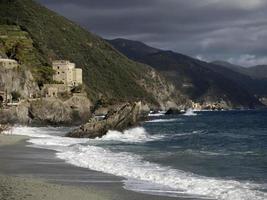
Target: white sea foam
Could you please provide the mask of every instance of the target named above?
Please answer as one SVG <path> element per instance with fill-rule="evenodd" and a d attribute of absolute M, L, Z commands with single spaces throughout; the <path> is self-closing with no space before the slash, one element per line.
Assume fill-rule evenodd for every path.
<path fill-rule="evenodd" d="M 149 116 L 154 117 L 161 116 L 165 115 L 166 111 L 160 111 L 157 113 L 149 113 L 148 117 Z"/>
<path fill-rule="evenodd" d="M 263 200 L 267 198 L 267 194 L 259 191 L 253 190 L 260 187 L 260 185 L 249 183 L 243 183 L 236 181 L 218 179 L 199 176 L 174 169 L 145 161 L 139 156 L 125 152 L 115 153 L 109 150 L 100 147 L 76 145 L 71 147 L 70 147 L 68 151 L 57 153 L 57 156 L 69 163 L 77 166 L 91 169 L 120 176 L 127 178 L 140 180 L 162 185 L 175 189 L 181 194 L 186 194 L 194 196 L 207 196 L 205 197 L 226 200 Z"/>
<path fill-rule="evenodd" d="M 148 121 L 146 122 L 149 123 L 160 123 L 173 122 L 178 121 L 180 120 L 176 118 L 174 119 L 156 119 Z"/>
<path fill-rule="evenodd" d="M 49 149 L 53 149 L 57 151 L 57 157 L 66 161 L 66 162 L 76 166 L 86 168 L 119 176 L 124 177 L 128 180 L 138 180 L 152 184 L 156 184 L 157 189 L 159 187 L 167 191 L 175 192 L 180 196 L 189 195 L 193 197 L 205 197 L 214 199 L 225 200 L 263 200 L 267 199 L 267 193 L 261 192 L 260 190 L 264 186 L 251 183 L 244 183 L 232 180 L 227 180 L 205 177 L 186 172 L 146 161 L 140 156 L 130 153 L 125 152 L 115 153 L 108 149 L 93 145 L 89 139 L 74 139 L 57 136 L 53 134 L 47 134 L 41 131 L 40 135 L 38 130 L 34 130 L 38 132 L 32 133 L 34 138 L 29 141 L 38 146 Z M 110 139 L 119 138 L 117 137 L 123 133 L 116 133 L 115 136 L 106 136 Z M 135 183 L 135 190 L 140 190 L 142 193 L 142 187 L 138 188 Z M 19 130 L 20 134 L 24 133 L 28 135 L 26 128 L 23 132 Z M 126 184 L 129 190 L 131 188 L 131 184 Z M 104 138 L 103 140 L 108 140 L 108 138 Z M 129 131 L 127 135 L 131 135 Z"/>
<path fill-rule="evenodd" d="M 115 141 L 133 143 L 142 143 L 151 141 L 158 140 L 162 139 L 164 136 L 160 135 L 149 135 L 143 127 L 138 127 L 136 128 L 130 129 L 123 132 L 115 131 L 109 131 L 106 135 L 101 138 L 98 138 L 98 140 L 107 141 Z"/>
<path fill-rule="evenodd" d="M 198 114 L 196 113 L 195 113 L 193 109 L 188 109 L 184 115 L 185 116 L 195 116 Z"/>

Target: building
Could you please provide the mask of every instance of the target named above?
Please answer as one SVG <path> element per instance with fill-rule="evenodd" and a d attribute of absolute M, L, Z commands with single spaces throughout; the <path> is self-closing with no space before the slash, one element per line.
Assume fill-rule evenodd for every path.
<path fill-rule="evenodd" d="M 52 97 L 58 97 L 58 94 L 66 93 L 70 92 L 70 87 L 66 86 L 68 85 L 62 84 L 45 84 L 42 90 L 42 96 L 47 97 L 45 98 Z"/>
<path fill-rule="evenodd" d="M 18 63 L 17 61 L 12 59 L 8 59 L 0 58 L 0 67 L 4 68 L 9 69 L 17 68 L 18 67 Z"/>
<path fill-rule="evenodd" d="M 82 69 L 78 68 L 76 68 L 75 64 L 65 60 L 57 60 L 59 61 L 55 61 L 52 63 L 53 69 L 55 72 L 53 79 L 54 81 L 61 82 L 66 85 L 70 87 L 73 87 L 78 86 L 78 85 L 83 83 L 82 78 Z"/>

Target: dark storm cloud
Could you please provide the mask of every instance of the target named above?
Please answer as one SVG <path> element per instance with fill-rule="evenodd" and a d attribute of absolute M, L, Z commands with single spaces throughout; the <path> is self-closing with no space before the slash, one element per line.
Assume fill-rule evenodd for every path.
<path fill-rule="evenodd" d="M 267 45 L 266 47 L 267 39 L 267 0 L 159 0 L 56 0 L 38 0 L 44 5 L 77 22 L 89 30 L 106 38 L 114 38 L 119 37 L 143 41 L 159 48 L 169 49 L 184 53 L 196 57 L 207 60 L 213 60 L 220 59 L 228 60 L 237 64 L 250 65 L 267 63 Z"/>

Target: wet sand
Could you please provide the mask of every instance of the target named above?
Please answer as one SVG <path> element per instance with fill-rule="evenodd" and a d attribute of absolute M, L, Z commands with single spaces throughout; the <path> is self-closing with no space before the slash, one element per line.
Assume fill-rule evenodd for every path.
<path fill-rule="evenodd" d="M 27 146 L 26 138 L 18 136 L 6 136 L 0 135 L 0 199 L 3 200 L 40 200 L 72 200 L 70 199 L 79 200 L 103 200 L 126 200 L 172 200 L 177 198 L 158 196 L 143 194 L 123 189 L 122 178 L 107 174 L 101 173 L 86 169 L 75 167 L 64 162 L 55 157 L 54 151 L 33 148 Z"/>
<path fill-rule="evenodd" d="M 18 143 L 19 142 L 27 139 L 28 138 L 24 136 L 20 136 L 8 135 L 0 134 L 0 147 L 3 146 L 13 145 Z"/>

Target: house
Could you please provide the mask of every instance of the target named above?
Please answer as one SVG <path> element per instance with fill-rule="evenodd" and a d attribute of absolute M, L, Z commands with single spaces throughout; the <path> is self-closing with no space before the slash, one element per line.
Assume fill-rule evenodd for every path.
<path fill-rule="evenodd" d="M 73 87 L 78 86 L 78 85 L 83 83 L 82 76 L 82 69 L 78 68 L 76 68 L 75 64 L 70 62 L 71 61 L 63 60 L 56 60 L 58 61 L 53 61 L 52 66 L 55 73 L 53 77 L 53 80 L 59 82 L 61 82 L 70 87 Z"/>
<path fill-rule="evenodd" d="M 17 61 L 12 59 L 8 59 L 0 58 L 0 67 L 7 69 L 13 69 L 18 67 L 18 63 Z"/>

